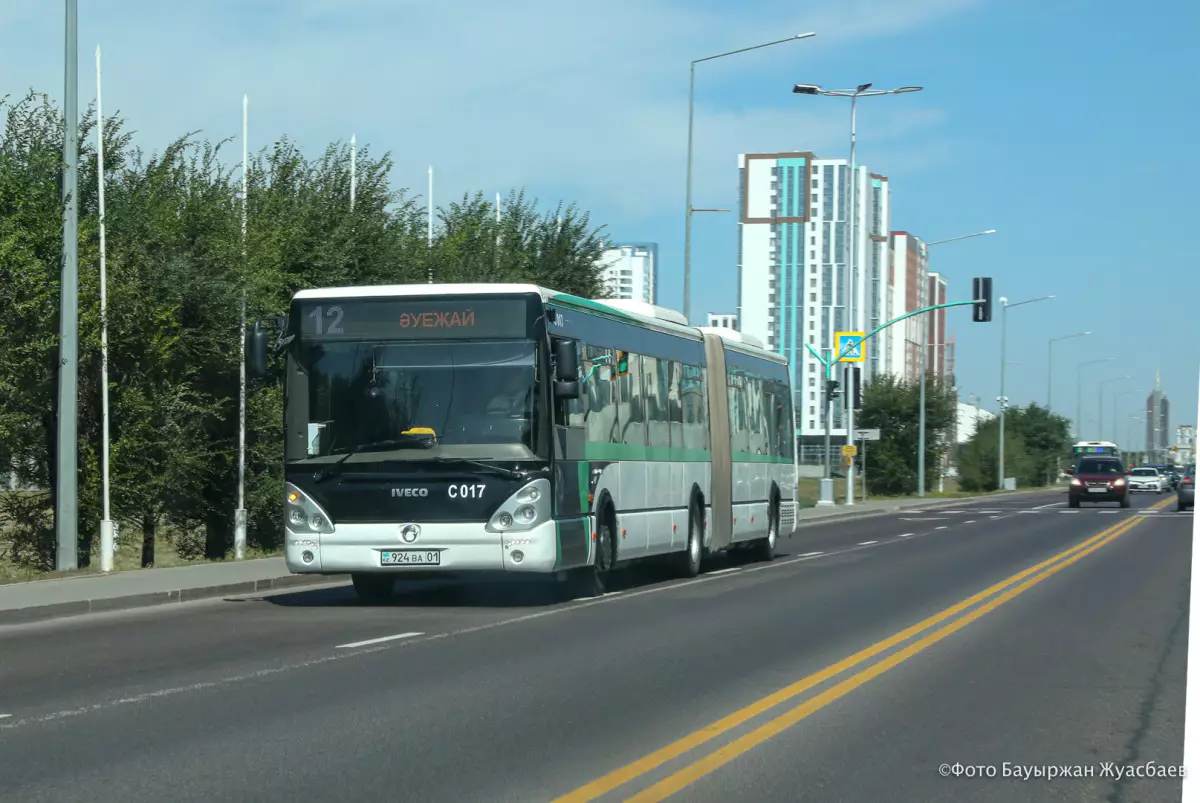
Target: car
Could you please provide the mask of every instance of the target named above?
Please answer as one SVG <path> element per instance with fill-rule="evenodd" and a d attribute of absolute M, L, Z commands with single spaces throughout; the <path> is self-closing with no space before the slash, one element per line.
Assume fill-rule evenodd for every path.
<path fill-rule="evenodd" d="M 1080 457 L 1075 467 L 1066 471 L 1071 477 L 1068 489 L 1068 505 L 1072 508 L 1079 508 L 1082 501 L 1095 502 L 1118 502 L 1123 509 L 1131 506 L 1131 498 L 1126 469 L 1117 457 L 1098 456 Z"/>
<path fill-rule="evenodd" d="M 1195 473 L 1196 466 L 1193 464 L 1184 469 L 1177 488 L 1177 510 L 1181 511 L 1190 509 L 1194 509 Z"/>
<path fill-rule="evenodd" d="M 1133 468 L 1128 474 L 1127 480 L 1130 491 L 1139 492 L 1153 492 L 1159 494 L 1164 493 L 1165 480 L 1156 467 L 1141 466 Z"/>

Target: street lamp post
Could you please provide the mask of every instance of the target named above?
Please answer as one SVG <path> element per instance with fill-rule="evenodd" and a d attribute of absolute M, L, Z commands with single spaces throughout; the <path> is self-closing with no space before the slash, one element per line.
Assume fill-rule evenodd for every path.
<path fill-rule="evenodd" d="M 857 98 L 900 94 L 921 91 L 921 86 L 907 86 L 885 90 L 871 90 L 872 83 L 862 83 L 852 90 L 826 90 L 816 84 L 796 84 L 793 88 L 793 94 L 829 96 L 827 97 L 849 97 L 851 101 L 851 131 L 849 176 L 850 188 L 847 221 L 848 254 L 845 286 L 847 290 L 846 317 L 854 331 L 866 329 L 857 325 L 857 316 L 861 314 L 857 304 L 856 259 L 857 248 L 855 229 L 857 209 L 856 116 Z M 852 394 L 848 393 L 843 396 L 847 400 L 845 424 L 847 445 L 854 445 L 854 407 Z M 846 480 L 846 505 L 854 505 L 854 463 L 852 459 L 847 467 Z"/>
<path fill-rule="evenodd" d="M 697 64 L 789 42 L 815 37 L 815 32 L 808 32 L 790 37 L 694 60 L 690 62 L 690 74 L 688 120 L 685 234 L 684 261 L 683 315 L 690 321 L 691 247 L 692 214 L 694 210 L 692 206 L 694 106 L 695 82 L 695 68 Z"/>
<path fill-rule="evenodd" d="M 1125 376 L 1115 377 L 1099 382 L 1098 403 L 1098 427 L 1102 440 L 1104 420 L 1103 398 L 1105 387 L 1109 384 L 1126 380 L 1131 379 L 1131 375 L 1123 375 Z"/>
<path fill-rule="evenodd" d="M 1055 343 L 1066 340 L 1091 335 L 1092 331 L 1086 331 L 1050 339 L 1048 343 L 1047 382 L 1047 410 L 1052 412 L 1052 397 L 1053 375 L 1052 363 L 1053 359 L 1053 347 Z"/>
<path fill-rule="evenodd" d="M 1130 389 L 1115 393 L 1113 399 L 1113 427 L 1112 434 L 1114 441 L 1119 438 L 1119 408 L 1118 401 L 1123 397 L 1137 393 L 1138 389 Z M 1103 439 L 1103 430 L 1101 430 L 1101 439 Z M 1101 428 L 1103 427 L 1103 421 L 1100 422 Z"/>
<path fill-rule="evenodd" d="M 1109 357 L 1080 363 L 1077 367 L 1077 406 L 1075 422 L 1075 436 L 1076 440 L 1081 440 L 1082 418 L 1082 399 L 1083 369 L 1088 366 L 1100 364 L 1114 361 L 1116 357 Z"/>
<path fill-rule="evenodd" d="M 920 322 L 919 393 L 919 404 L 918 485 L 918 497 L 924 497 L 926 468 L 925 462 L 926 448 L 926 388 L 927 378 L 926 361 L 928 323 L 923 317 Z M 926 250 L 933 246 L 997 233 L 995 228 L 983 231 L 940 240 L 924 244 Z M 926 265 L 928 259 L 926 254 Z"/>
<path fill-rule="evenodd" d="M 998 490 L 1003 490 L 1005 477 L 1005 459 L 1004 455 L 1005 445 L 1005 431 L 1007 400 L 1005 393 L 1005 379 L 1007 362 L 1006 350 L 1007 315 L 1008 309 L 1056 298 L 1056 295 L 1048 295 L 1010 304 L 1005 296 L 1000 298 L 1001 310 L 1001 356 L 1000 379 L 999 422 L 997 473 Z"/>

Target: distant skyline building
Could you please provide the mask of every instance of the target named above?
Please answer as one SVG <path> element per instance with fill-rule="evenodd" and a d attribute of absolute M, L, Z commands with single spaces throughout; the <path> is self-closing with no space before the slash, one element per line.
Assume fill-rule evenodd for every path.
<path fill-rule="evenodd" d="M 927 328 L 926 335 L 926 342 L 928 349 L 926 356 L 926 366 L 929 373 L 943 379 L 949 374 L 947 352 L 946 309 L 942 309 L 925 314 Z M 948 303 L 948 283 L 945 276 L 939 273 L 930 271 L 927 275 L 927 292 L 922 306 L 934 306 Z M 920 366 L 912 379 L 920 380 Z"/>
<path fill-rule="evenodd" d="M 707 318 L 707 326 L 711 327 L 726 328 L 734 330 L 739 330 L 738 321 L 738 317 L 736 314 L 724 313 L 717 313 L 709 312 Z"/>
<path fill-rule="evenodd" d="M 856 276 L 848 276 L 850 195 L 848 159 L 822 159 L 807 151 L 739 154 L 738 291 L 737 317 L 742 330 L 789 359 L 793 376 L 797 427 L 802 439 L 815 442 L 824 435 L 821 383 L 823 369 L 808 347 L 828 358 L 835 346 L 835 334 L 841 331 L 869 331 L 890 318 L 892 302 L 889 286 L 889 185 L 886 176 L 871 173 L 865 165 L 856 165 L 855 240 L 857 244 Z M 864 380 L 887 370 L 889 359 L 885 337 L 868 343 Z M 836 436 L 845 436 L 842 404 L 834 404 L 830 430 Z M 853 321 L 847 314 L 847 302 L 853 298 Z"/>
<path fill-rule="evenodd" d="M 1169 449 L 1169 400 L 1161 390 L 1161 372 L 1156 369 L 1155 385 L 1154 389 L 1146 399 L 1145 415 L 1146 435 L 1146 450 L 1151 452 Z"/>
<path fill-rule="evenodd" d="M 602 282 L 612 298 L 642 301 L 648 303 L 657 304 L 658 243 L 611 243 L 605 249 L 599 262 L 603 269 Z"/>

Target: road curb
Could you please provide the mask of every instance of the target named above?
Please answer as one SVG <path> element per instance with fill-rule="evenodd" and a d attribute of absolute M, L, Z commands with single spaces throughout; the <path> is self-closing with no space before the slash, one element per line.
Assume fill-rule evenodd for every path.
<path fill-rule="evenodd" d="M 1004 499 L 1020 496 L 1053 493 L 1054 489 L 1045 488 L 1034 490 L 1010 492 L 999 494 L 941 500 L 924 503 L 899 504 L 892 506 L 867 510 L 854 510 L 806 519 L 801 514 L 797 519 L 794 530 L 889 515 L 912 510 L 939 509 L 981 500 Z"/>
<path fill-rule="evenodd" d="M 249 581 L 141 594 L 39 605 L 0 611 L 0 626 L 23 624 L 88 614 L 145 608 L 226 596 L 316 585 L 330 584 L 348 580 L 348 575 L 290 575 Z"/>

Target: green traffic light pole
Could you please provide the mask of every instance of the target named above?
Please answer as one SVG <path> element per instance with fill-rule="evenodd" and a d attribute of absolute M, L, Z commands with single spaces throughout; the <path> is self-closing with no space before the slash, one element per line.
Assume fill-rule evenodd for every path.
<path fill-rule="evenodd" d="M 825 370 L 824 404 L 825 414 L 825 480 L 832 480 L 832 472 L 830 455 L 831 445 L 831 414 L 833 370 L 834 364 L 843 362 L 847 356 L 856 348 L 854 344 L 846 345 L 836 359 L 826 360 L 811 344 L 805 343 L 806 348 L 821 364 Z M 879 333 L 895 324 L 918 315 L 946 308 L 969 306 L 987 302 L 984 298 L 970 301 L 951 302 L 918 309 L 888 321 L 873 329 L 857 341 L 857 348 L 863 349 L 868 341 Z M 922 428 L 922 442 L 919 446 L 918 458 L 920 466 L 920 482 L 924 480 L 924 432 Z M 854 441 L 854 434 L 848 430 L 846 436 L 846 445 L 852 445 Z M 922 396 L 921 407 L 923 412 L 925 401 Z"/>

